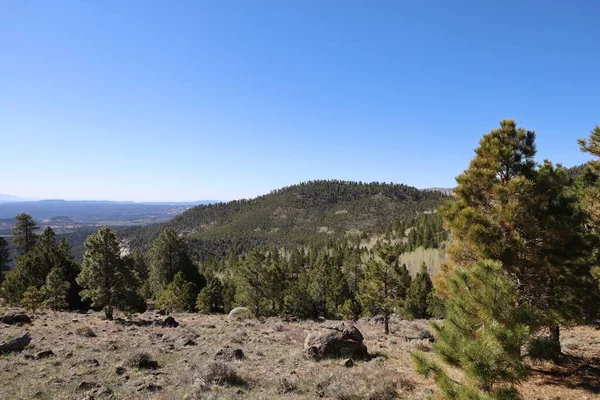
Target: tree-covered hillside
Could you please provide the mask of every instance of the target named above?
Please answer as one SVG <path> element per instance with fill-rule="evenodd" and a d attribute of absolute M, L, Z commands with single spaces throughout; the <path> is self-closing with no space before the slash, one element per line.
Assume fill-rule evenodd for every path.
<path fill-rule="evenodd" d="M 194 207 L 167 223 L 128 229 L 121 233 L 131 248 L 147 246 L 163 228 L 170 227 L 189 238 L 192 252 L 199 258 L 222 255 L 230 248 L 243 252 L 259 245 L 281 245 L 325 241 L 351 236 L 365 236 L 384 231 L 394 221 L 436 208 L 448 197 L 441 192 L 427 192 L 405 185 L 373 182 L 369 183 L 329 180 L 319 180 L 286 187 L 256 198 Z"/>

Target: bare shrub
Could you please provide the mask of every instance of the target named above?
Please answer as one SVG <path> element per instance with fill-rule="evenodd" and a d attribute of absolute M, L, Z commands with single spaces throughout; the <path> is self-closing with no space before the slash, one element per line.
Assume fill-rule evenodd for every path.
<path fill-rule="evenodd" d="M 80 336 L 85 337 L 91 338 L 96 336 L 95 332 L 88 326 L 82 326 L 84 327 L 80 327 L 75 330 L 75 333 Z"/>
<path fill-rule="evenodd" d="M 154 369 L 158 368 L 158 363 L 152 359 L 152 357 L 149 353 L 145 352 L 136 352 L 129 357 L 125 364 L 130 367 L 141 369 Z"/>
<path fill-rule="evenodd" d="M 232 385 L 237 386 L 246 384 L 245 382 L 231 366 L 223 362 L 216 361 L 207 363 L 202 370 L 201 375 L 202 379 L 207 383 L 212 383 L 218 385 Z"/>
<path fill-rule="evenodd" d="M 298 385 L 296 380 L 291 378 L 285 377 L 281 377 L 280 379 L 279 377 L 277 389 L 279 394 L 283 394 L 295 392 L 298 388 Z"/>

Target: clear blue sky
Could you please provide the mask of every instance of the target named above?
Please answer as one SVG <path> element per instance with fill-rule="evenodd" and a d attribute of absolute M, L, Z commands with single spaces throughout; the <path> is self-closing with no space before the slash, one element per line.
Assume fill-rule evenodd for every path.
<path fill-rule="evenodd" d="M 132 1 L 128 0 L 54 1 L 7 0 L 0 2 L 0 192 L 26 197 L 150 201 L 243 198 L 306 180 L 335 178 L 350 180 L 398 182 L 421 187 L 454 187 L 454 177 L 466 168 L 481 135 L 498 126 L 500 119 L 509 118 L 538 133 L 538 156 L 569 166 L 586 161 L 575 143 L 600 122 L 600 1 L 325 1 Z"/>

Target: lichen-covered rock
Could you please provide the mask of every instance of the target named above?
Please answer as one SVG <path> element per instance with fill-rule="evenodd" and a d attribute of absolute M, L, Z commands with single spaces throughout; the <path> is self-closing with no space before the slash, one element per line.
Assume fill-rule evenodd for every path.
<path fill-rule="evenodd" d="M 329 327 L 317 332 L 310 333 L 307 337 L 304 344 L 304 354 L 309 357 L 316 360 L 323 358 L 339 358 L 341 357 L 355 359 L 364 359 L 368 357 L 367 347 L 363 344 L 364 338 L 360 331 L 354 326 L 342 326 L 338 327 Z"/>

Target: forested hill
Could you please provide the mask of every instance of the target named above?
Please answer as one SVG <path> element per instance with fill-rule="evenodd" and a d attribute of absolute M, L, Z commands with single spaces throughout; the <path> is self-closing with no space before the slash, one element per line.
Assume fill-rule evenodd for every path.
<path fill-rule="evenodd" d="M 146 246 L 167 226 L 189 237 L 192 251 L 200 258 L 219 255 L 232 248 L 242 252 L 255 246 L 314 242 L 340 238 L 349 235 L 367 235 L 382 232 L 396 220 L 415 215 L 419 212 L 435 209 L 448 197 L 441 192 L 419 190 L 406 185 L 373 182 L 369 183 L 329 180 L 306 182 L 280 189 L 256 198 L 194 207 L 166 223 L 128 229 L 123 231 L 122 236 L 131 248 Z"/>

